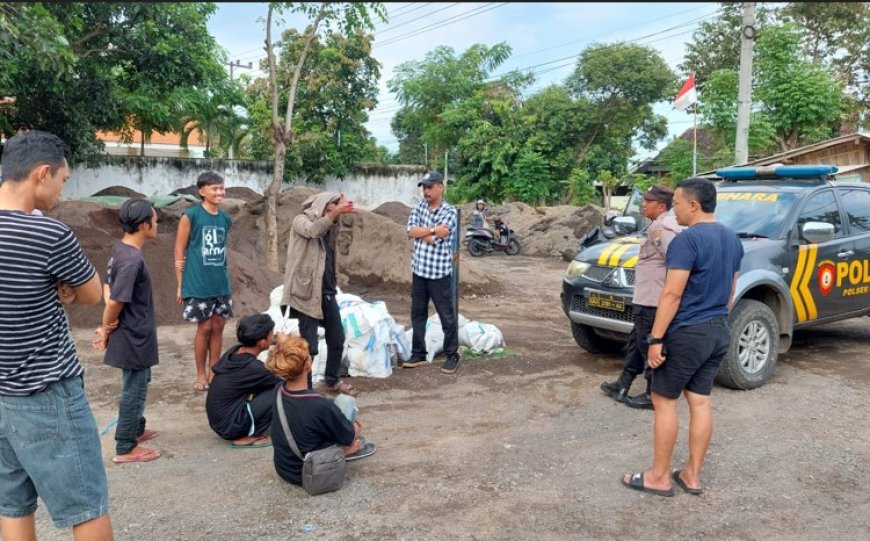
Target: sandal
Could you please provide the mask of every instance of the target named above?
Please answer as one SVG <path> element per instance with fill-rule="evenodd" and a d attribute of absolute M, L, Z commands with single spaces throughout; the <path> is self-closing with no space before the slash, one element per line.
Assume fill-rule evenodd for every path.
<path fill-rule="evenodd" d="M 267 436 L 261 436 L 257 437 L 251 437 L 254 438 L 247 442 L 243 442 L 244 438 L 230 442 L 229 447 L 234 449 L 257 448 L 271 447 L 272 445 L 271 439 Z"/>
<path fill-rule="evenodd" d="M 193 390 L 198 392 L 207 391 L 209 387 L 208 383 L 205 381 L 201 380 L 197 380 L 193 385 Z"/>
<path fill-rule="evenodd" d="M 155 449 L 148 448 L 137 446 L 131 452 L 121 455 L 116 455 L 111 461 L 117 464 L 155 461 L 161 456 L 160 452 Z"/>
<path fill-rule="evenodd" d="M 335 385 L 331 386 L 324 383 L 318 387 L 318 391 L 322 394 L 345 394 L 353 397 L 357 396 L 358 392 L 351 384 L 344 382 L 340 382 Z"/>

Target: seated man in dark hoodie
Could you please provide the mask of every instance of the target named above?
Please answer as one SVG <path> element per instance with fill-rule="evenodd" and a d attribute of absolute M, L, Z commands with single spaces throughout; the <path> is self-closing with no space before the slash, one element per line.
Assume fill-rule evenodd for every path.
<path fill-rule="evenodd" d="M 262 351 L 267 350 L 274 341 L 274 322 L 268 314 L 259 314 L 243 317 L 237 326 L 237 338 L 239 343 L 229 348 L 212 368 L 214 376 L 208 390 L 206 405 L 206 411 L 210 426 L 220 437 L 231 441 L 231 447 L 240 448 L 271 447 L 271 439 L 266 434 L 270 427 L 273 409 L 275 388 L 283 380 L 270 372 L 257 357 Z"/>

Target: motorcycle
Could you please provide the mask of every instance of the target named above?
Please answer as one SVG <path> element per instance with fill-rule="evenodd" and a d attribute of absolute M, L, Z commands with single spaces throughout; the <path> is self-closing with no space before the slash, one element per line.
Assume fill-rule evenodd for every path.
<path fill-rule="evenodd" d="M 480 257 L 489 252 L 502 251 L 508 255 L 518 255 L 521 249 L 521 245 L 513 230 L 509 228 L 500 218 L 494 218 L 494 224 L 499 232 L 499 240 L 495 239 L 493 230 L 487 228 L 473 229 L 468 230 L 463 241 L 472 257 Z"/>

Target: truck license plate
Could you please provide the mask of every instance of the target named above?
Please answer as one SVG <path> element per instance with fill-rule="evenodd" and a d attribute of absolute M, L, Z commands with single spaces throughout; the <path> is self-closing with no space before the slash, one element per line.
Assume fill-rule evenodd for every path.
<path fill-rule="evenodd" d="M 609 310 L 623 312 L 625 309 L 625 301 L 623 297 L 610 294 L 605 294 L 590 292 L 587 301 L 589 306 Z"/>

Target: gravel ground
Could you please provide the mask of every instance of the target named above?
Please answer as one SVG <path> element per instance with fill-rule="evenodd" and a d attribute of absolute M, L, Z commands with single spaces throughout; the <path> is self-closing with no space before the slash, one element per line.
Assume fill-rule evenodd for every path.
<path fill-rule="evenodd" d="M 113 429 L 102 437 L 116 540 L 449 539 L 867 539 L 870 500 L 866 488 L 870 483 L 870 362 L 865 355 L 870 326 L 864 318 L 801 333 L 793 350 L 782 358 L 772 381 L 758 390 L 743 392 L 716 387 L 713 392 L 715 431 L 703 474 L 706 491 L 700 498 L 677 491 L 675 498 L 662 498 L 626 490 L 620 486 L 620 475 L 647 468 L 651 461 L 652 412 L 632 410 L 605 397 L 597 385 L 616 376 L 622 363 L 619 357 L 587 354 L 575 345 L 558 300 L 565 263 L 552 259 L 490 255 L 487 269 L 508 287 L 504 295 L 464 297 L 459 310 L 467 317 L 499 326 L 513 354 L 505 358 L 466 358 L 456 376 L 442 375 L 436 366 L 398 370 L 388 379 L 354 379 L 365 434 L 379 446 L 375 456 L 350 464 L 347 484 L 340 492 L 314 497 L 280 480 L 273 471 L 271 449 L 233 450 L 209 430 L 204 412 L 204 395 L 190 391 L 194 373 L 191 356 L 192 326 L 160 326 L 161 362 L 154 370 L 146 416 L 160 435 L 150 443 L 164 454 L 154 463 L 115 466 Z M 74 331 L 86 371 L 86 387 L 100 428 L 115 418 L 121 373 L 101 364 L 101 356 L 89 347 L 91 329 Z M 393 294 L 365 297 L 384 300 L 398 322 L 409 325 L 409 299 Z M 37 513 L 39 539 L 70 539 L 70 532 L 54 528 L 42 506 Z M 686 460 L 687 408 L 683 402 L 675 468 Z M 228 324 L 225 345 L 233 339 L 235 324 Z"/>

